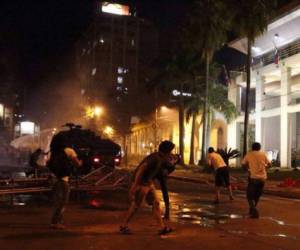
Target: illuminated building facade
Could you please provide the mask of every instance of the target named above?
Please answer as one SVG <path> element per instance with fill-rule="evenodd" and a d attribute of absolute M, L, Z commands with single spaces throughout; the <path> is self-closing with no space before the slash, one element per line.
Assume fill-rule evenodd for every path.
<path fill-rule="evenodd" d="M 253 109 L 250 115 L 250 140 L 261 142 L 264 150 L 268 152 L 269 158 L 280 162 L 281 167 L 299 166 L 300 161 L 300 50 L 300 6 L 290 10 L 269 24 L 266 32 L 262 35 L 256 38 L 254 46 L 252 47 L 253 61 L 251 72 L 251 91 L 253 94 L 252 103 Z M 237 106 L 240 111 L 240 115 L 235 121 L 228 125 L 228 146 L 234 148 L 241 148 L 241 142 L 244 118 L 243 109 L 241 104 L 246 84 L 246 75 L 244 72 L 238 73 L 233 71 L 234 77 L 233 82 L 229 87 L 228 97 Z M 233 41 L 230 46 L 247 54 L 246 38 Z"/>
<path fill-rule="evenodd" d="M 127 142 L 126 148 L 129 160 L 135 164 L 148 154 L 155 151 L 155 140 L 157 145 L 164 140 L 172 140 L 176 146 L 174 151 L 179 154 L 179 140 L 178 111 L 174 109 L 162 107 L 157 110 L 157 119 L 155 119 L 154 114 L 146 119 L 133 125 L 131 130 L 131 134 L 127 136 L 126 142 Z M 210 133 L 210 145 L 216 148 L 224 148 L 227 144 L 227 125 L 223 116 L 216 112 L 215 116 L 212 123 Z M 202 125 L 200 124 L 201 118 L 200 116 L 196 119 L 194 139 L 194 147 L 195 165 L 200 160 L 201 154 Z M 185 146 L 184 149 L 184 155 L 185 163 L 189 162 L 191 140 L 192 120 L 185 122 L 184 141 Z M 156 134 L 156 140 L 154 139 Z"/>
<path fill-rule="evenodd" d="M 142 96 L 139 94 L 145 92 L 145 81 L 147 81 L 147 73 L 153 60 L 157 57 L 157 48 L 158 44 L 156 32 L 152 24 L 142 19 L 137 17 L 133 10 L 128 6 L 112 3 L 100 1 L 95 1 L 95 14 L 94 21 L 78 43 L 76 47 L 77 59 L 77 67 L 78 77 L 81 84 L 81 93 L 86 103 L 90 104 L 99 103 L 108 108 L 111 118 L 112 124 L 117 130 L 129 128 L 131 116 L 145 112 L 150 105 L 146 105 L 150 102 L 149 94 Z M 139 103 L 143 103 L 142 107 Z"/>

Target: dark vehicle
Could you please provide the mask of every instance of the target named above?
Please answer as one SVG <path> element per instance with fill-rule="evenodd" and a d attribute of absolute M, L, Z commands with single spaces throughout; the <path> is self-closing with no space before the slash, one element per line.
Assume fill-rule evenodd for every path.
<path fill-rule="evenodd" d="M 104 139 L 94 133 L 90 130 L 86 129 L 82 129 L 81 126 L 71 124 L 64 125 L 69 128 L 69 130 L 58 132 L 52 139 L 50 146 L 50 151 L 52 152 L 65 146 L 65 144 L 69 147 L 73 148 L 76 152 L 78 156 L 83 162 L 83 167 L 76 170 L 78 175 L 89 173 L 92 169 L 96 169 L 100 167 L 105 166 L 112 168 L 119 165 L 121 161 L 121 147 L 110 139 Z"/>

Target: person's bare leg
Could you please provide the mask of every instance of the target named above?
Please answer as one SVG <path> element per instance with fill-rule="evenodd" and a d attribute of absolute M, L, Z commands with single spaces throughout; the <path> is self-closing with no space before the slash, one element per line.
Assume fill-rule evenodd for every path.
<path fill-rule="evenodd" d="M 166 226 L 162 218 L 162 215 L 159 202 L 155 200 L 153 204 L 153 205 L 152 209 L 154 218 L 156 219 L 159 224 L 159 225 L 163 230 Z"/>
<path fill-rule="evenodd" d="M 215 189 L 215 203 L 218 203 L 220 198 L 220 187 L 216 186 Z"/>
<path fill-rule="evenodd" d="M 228 187 L 228 189 L 230 200 L 231 200 L 235 199 L 233 197 L 232 188 L 230 184 Z"/>
<path fill-rule="evenodd" d="M 126 215 L 124 222 L 122 225 L 123 227 L 127 227 L 128 225 L 128 224 L 134 215 L 137 211 L 139 207 L 134 203 L 136 202 L 132 202 L 130 207 L 127 212 Z"/>

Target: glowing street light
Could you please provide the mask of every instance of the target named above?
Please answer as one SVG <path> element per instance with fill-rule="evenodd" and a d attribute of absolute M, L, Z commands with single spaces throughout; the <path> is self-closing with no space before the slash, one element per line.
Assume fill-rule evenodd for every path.
<path fill-rule="evenodd" d="M 87 118 L 93 119 L 94 118 L 98 118 L 102 115 L 104 110 L 103 109 L 103 108 L 99 106 L 95 106 L 93 107 L 90 106 L 86 107 L 85 113 Z"/>
<path fill-rule="evenodd" d="M 108 126 L 106 126 L 103 131 L 103 132 L 109 136 L 112 136 L 114 133 L 114 129 L 112 127 Z"/>
<path fill-rule="evenodd" d="M 95 106 L 94 109 L 94 114 L 96 117 L 100 117 L 103 113 L 103 108 L 98 106 Z"/>

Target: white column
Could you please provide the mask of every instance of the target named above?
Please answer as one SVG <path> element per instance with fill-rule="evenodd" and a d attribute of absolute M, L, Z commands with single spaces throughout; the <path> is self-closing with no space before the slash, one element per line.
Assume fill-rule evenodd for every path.
<path fill-rule="evenodd" d="M 284 66 L 282 66 L 281 71 L 281 94 L 280 121 L 280 155 L 281 167 L 290 167 L 291 165 L 290 159 L 290 155 L 288 131 L 289 126 L 288 125 L 288 114 L 287 110 L 289 103 L 290 98 L 289 97 L 290 90 L 291 68 Z"/>
<path fill-rule="evenodd" d="M 259 71 L 256 71 L 256 88 L 255 92 L 256 96 L 255 111 L 255 141 L 261 143 L 262 141 L 262 123 L 261 112 L 263 108 L 264 88 L 264 78 Z"/>
<path fill-rule="evenodd" d="M 230 148 L 235 149 L 239 149 L 240 133 L 240 128 L 239 128 L 237 120 L 235 120 L 228 124 L 227 131 L 227 147 Z M 238 113 L 240 110 L 240 88 L 239 86 L 235 84 L 231 84 L 228 88 L 228 99 L 236 106 Z M 235 159 L 230 162 L 230 164 L 236 165 L 237 164 L 237 160 Z"/>

